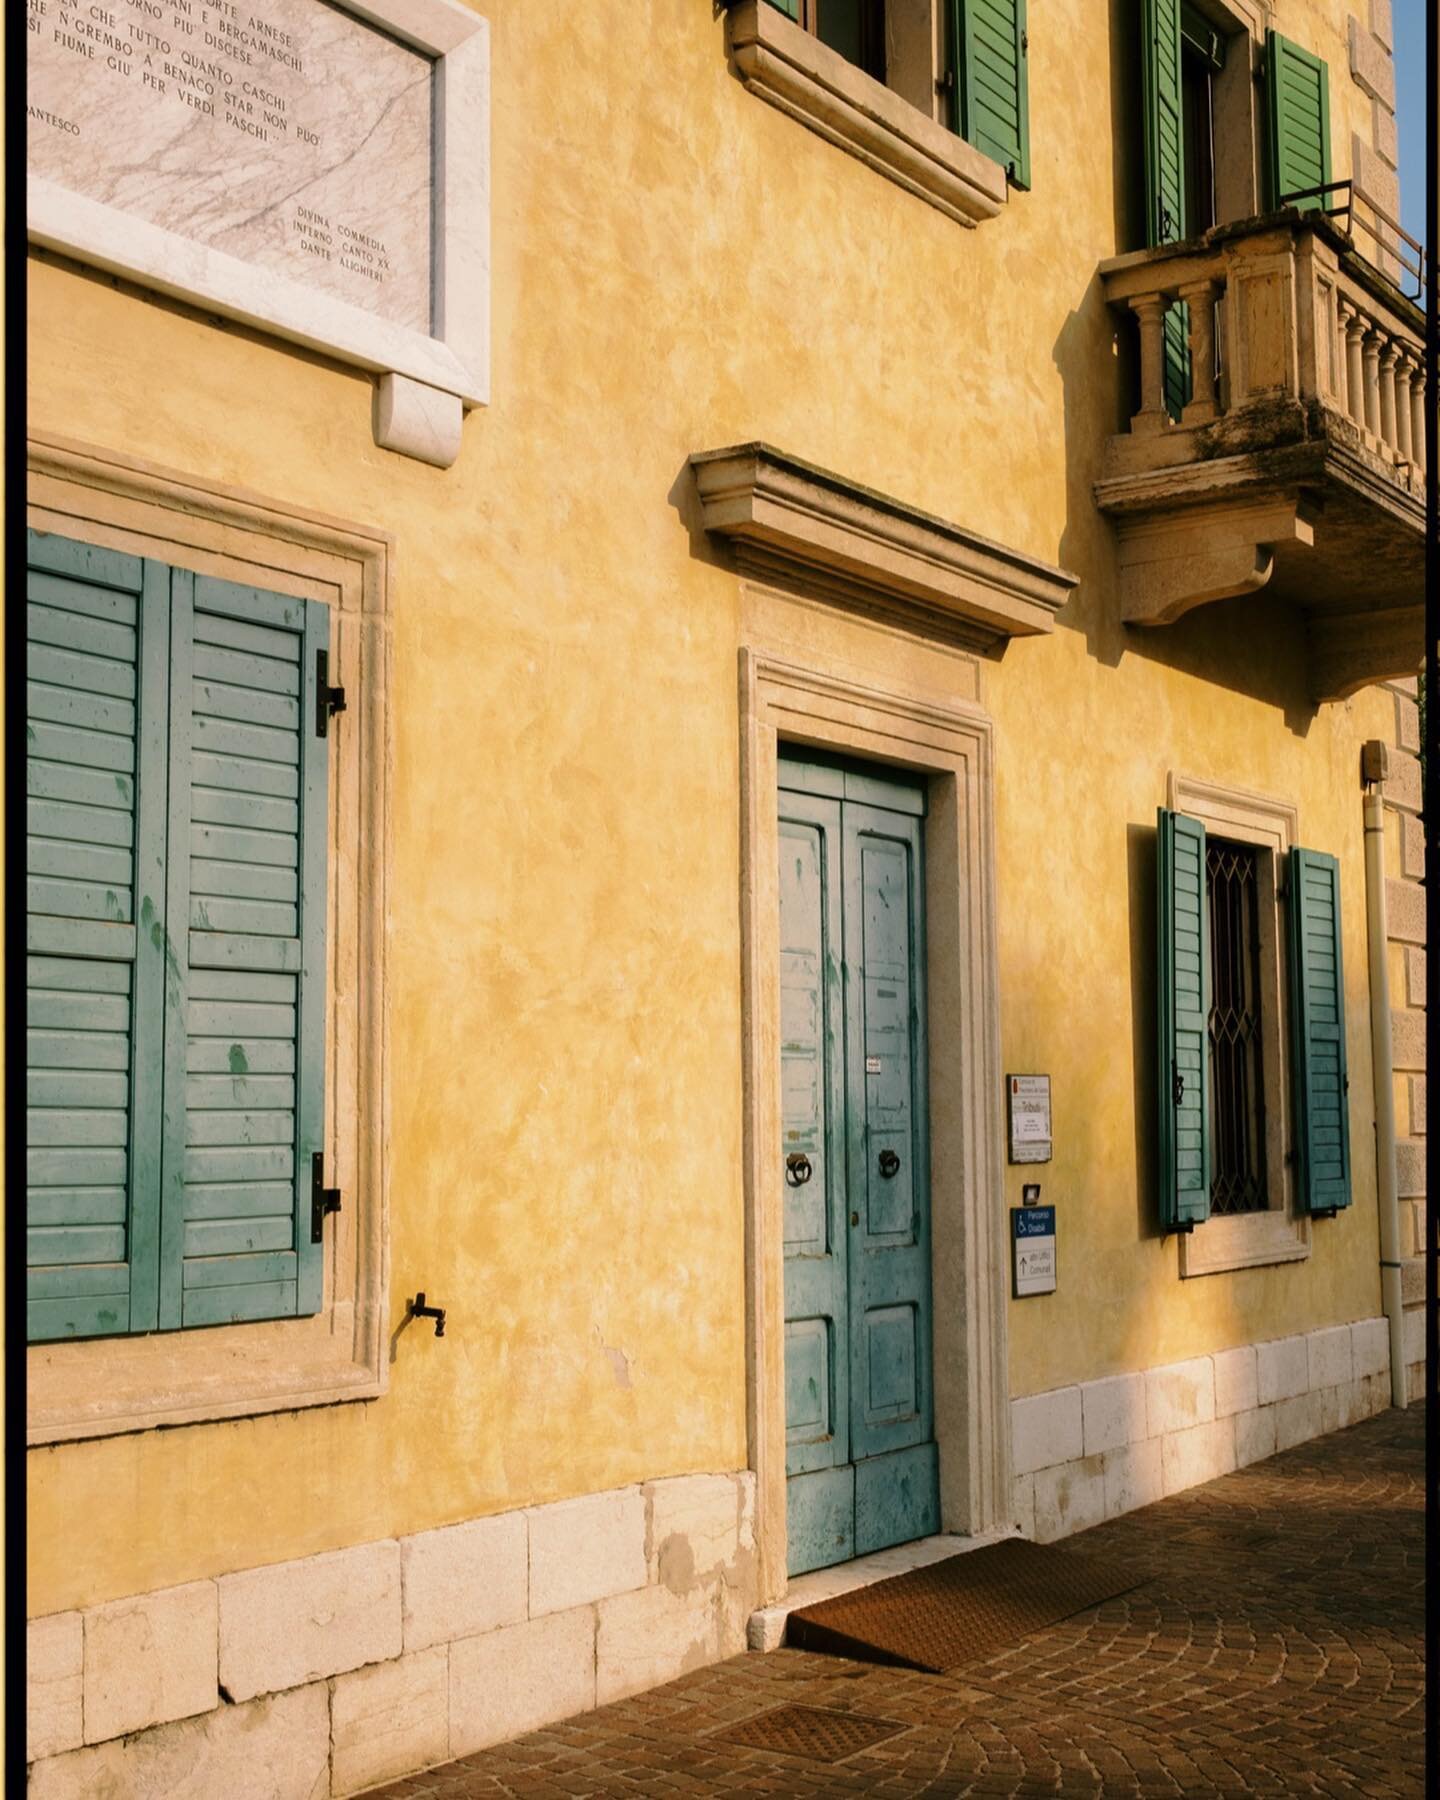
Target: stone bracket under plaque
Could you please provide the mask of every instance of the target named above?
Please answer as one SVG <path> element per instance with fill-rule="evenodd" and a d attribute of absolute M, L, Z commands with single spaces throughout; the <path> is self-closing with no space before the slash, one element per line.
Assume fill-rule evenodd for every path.
<path fill-rule="evenodd" d="M 458 397 L 394 373 L 381 376 L 376 385 L 373 413 L 373 435 L 377 445 L 444 468 L 454 464 L 460 449 L 463 408 Z"/>
<path fill-rule="evenodd" d="M 349 170 L 345 155 L 324 163 L 329 145 L 301 129 L 323 105 L 326 77 L 339 57 L 347 73 L 368 68 L 366 41 L 374 35 L 373 86 L 380 114 L 388 112 L 396 59 L 429 59 L 429 106 L 417 107 L 428 134 L 410 153 L 421 159 L 409 192 L 390 201 L 408 262 L 392 250 L 384 299 L 341 271 L 375 267 L 374 237 L 347 225 L 337 209 L 330 219 L 328 270 L 297 252 L 296 236 L 246 237 L 249 218 L 213 223 L 232 203 L 223 168 L 230 143 L 247 143 L 224 101 L 239 92 L 239 82 L 217 91 L 212 113 L 173 125 L 154 86 L 143 91 L 78 62 L 79 83 L 71 81 L 65 49 L 31 43 L 30 77 L 61 84 L 48 114 L 58 138 L 32 143 L 26 201 L 30 241 L 376 375 L 372 426 L 379 445 L 445 468 L 458 456 L 463 412 L 489 399 L 489 21 L 448 0 L 270 0 L 271 25 L 295 31 L 292 61 L 275 60 L 270 88 L 286 87 L 282 127 L 271 121 L 273 168 L 262 172 L 286 200 L 285 183 L 315 141 L 319 182 Z M 133 131 L 136 120 L 153 124 L 166 143 L 146 169 L 187 157 L 186 174 L 196 169 L 197 205 L 187 214 L 187 196 L 157 180 L 126 190 L 124 158 L 110 156 L 105 136 Z M 424 186 L 428 150 L 429 229 L 416 238 L 403 229 Z M 77 110 L 88 101 L 92 111 L 57 153 L 61 107 Z M 356 151 L 353 189 L 369 204 L 377 183 Z M 394 162 L 381 166 L 382 187 Z M 412 93 L 416 77 L 402 68 Z"/>

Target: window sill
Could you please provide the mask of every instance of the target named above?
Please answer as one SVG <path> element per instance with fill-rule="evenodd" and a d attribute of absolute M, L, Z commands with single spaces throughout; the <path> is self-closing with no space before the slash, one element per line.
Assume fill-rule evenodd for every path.
<path fill-rule="evenodd" d="M 998 215 L 1007 198 L 1006 174 L 999 165 L 819 41 L 762 0 L 739 0 L 727 13 L 726 35 L 729 58 L 747 88 L 967 228 Z"/>
<path fill-rule="evenodd" d="M 1186 1278 L 1279 1264 L 1306 1259 L 1310 1253 L 1309 1221 L 1276 1208 L 1265 1212 L 1213 1217 L 1180 1240 L 1180 1276 Z"/>

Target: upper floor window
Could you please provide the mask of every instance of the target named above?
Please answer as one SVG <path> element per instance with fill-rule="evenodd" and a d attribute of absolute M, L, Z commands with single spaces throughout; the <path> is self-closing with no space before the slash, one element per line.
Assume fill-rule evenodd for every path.
<path fill-rule="evenodd" d="M 789 0 L 779 8 L 848 61 L 882 82 L 886 80 L 886 0 Z"/>
<path fill-rule="evenodd" d="M 1217 222 L 1215 183 L 1215 76 L 1224 69 L 1224 40 L 1219 31 L 1188 3 L 1181 8 L 1181 104 L 1186 236 L 1206 230 Z"/>
<path fill-rule="evenodd" d="M 1026 0 L 767 0 L 770 6 L 842 58 L 998 163 L 1012 186 L 1028 189 L 1030 182 Z"/>
<path fill-rule="evenodd" d="M 1145 245 L 1158 246 L 1198 235 L 1213 226 L 1250 217 L 1303 193 L 1302 207 L 1319 207 L 1321 198 L 1312 192 L 1331 179 L 1327 72 L 1326 63 L 1272 29 L 1259 44 L 1241 18 L 1231 16 L 1219 0 L 1140 0 Z"/>

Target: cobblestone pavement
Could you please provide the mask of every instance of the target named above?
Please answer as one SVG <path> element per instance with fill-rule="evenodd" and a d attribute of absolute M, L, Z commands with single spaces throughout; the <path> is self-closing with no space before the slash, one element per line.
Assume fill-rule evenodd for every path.
<path fill-rule="evenodd" d="M 1088 1531 L 1067 1543 L 1147 1572 L 1146 1585 L 947 1676 L 924 1675 L 791 1650 L 742 1656 L 429 1773 L 375 1789 L 368 1800 L 476 1800 L 492 1796 L 576 1800 L 586 1796 L 779 1794 L 783 1796 L 1264 1795 L 1422 1796 L 1424 1792 L 1424 1417 L 1421 1405 L 1384 1414 Z M 785 1703 L 886 1721 L 893 1734 L 834 1763 L 726 1742 L 716 1735 Z"/>

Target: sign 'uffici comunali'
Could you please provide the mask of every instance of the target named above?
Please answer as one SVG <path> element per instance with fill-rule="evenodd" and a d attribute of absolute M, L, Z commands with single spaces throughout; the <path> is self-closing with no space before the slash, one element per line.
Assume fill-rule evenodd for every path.
<path fill-rule="evenodd" d="M 424 332 L 431 327 L 431 60 L 318 0 L 27 0 L 30 41 L 28 112 L 29 168 L 75 191 Z"/>
<path fill-rule="evenodd" d="M 31 241 L 373 371 L 382 378 L 374 417 L 377 442 L 444 465 L 458 453 L 462 408 L 487 402 L 489 345 L 489 51 L 486 19 L 453 0 L 27 0 L 27 229 Z"/>

